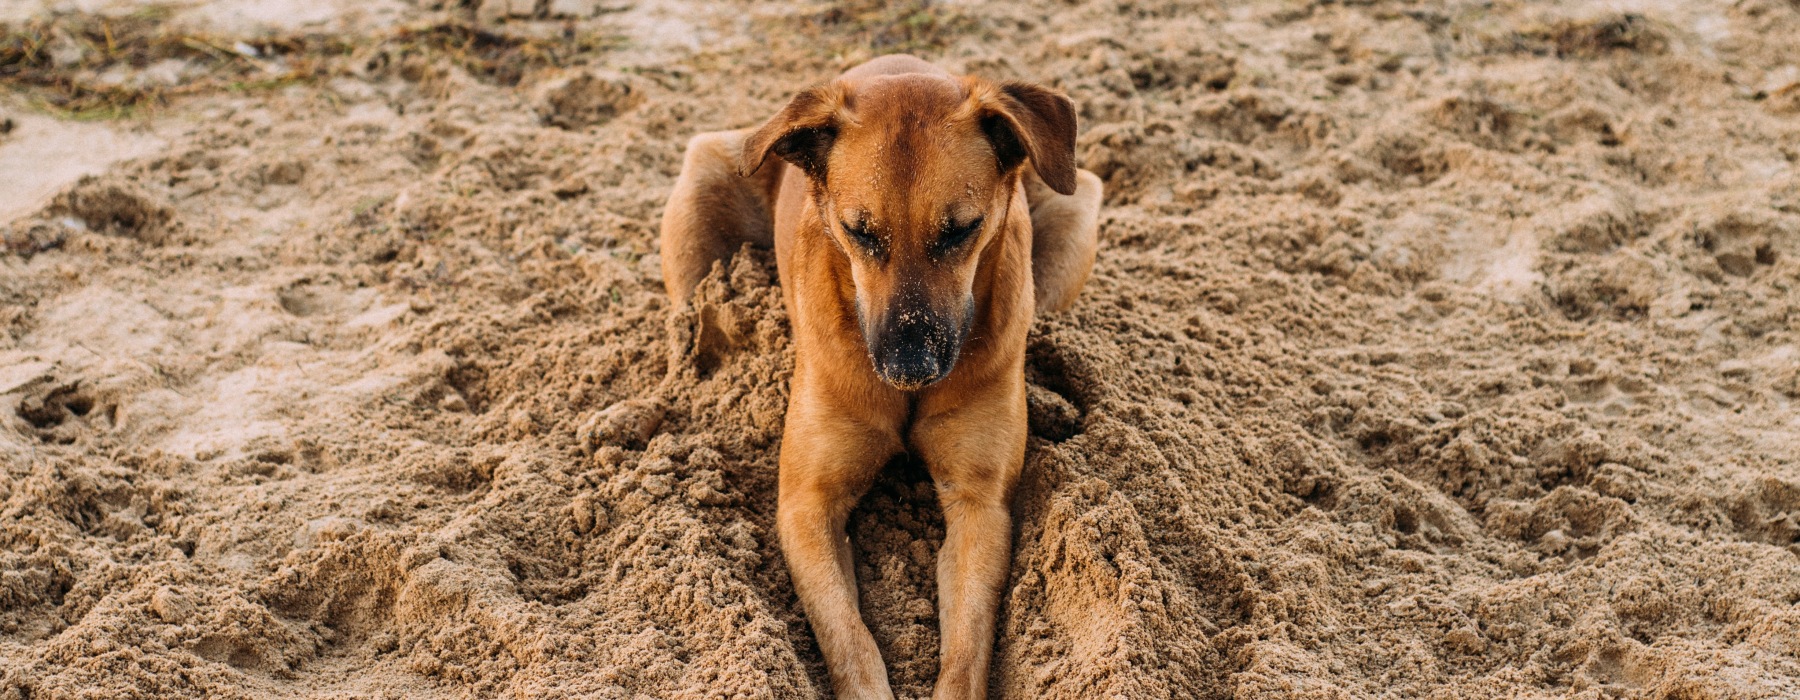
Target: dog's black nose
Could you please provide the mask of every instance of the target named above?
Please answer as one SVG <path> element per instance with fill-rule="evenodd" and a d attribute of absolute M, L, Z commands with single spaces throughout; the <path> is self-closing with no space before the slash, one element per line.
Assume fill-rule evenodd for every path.
<path fill-rule="evenodd" d="M 878 360 L 878 370 L 884 381 L 903 389 L 914 389 L 930 384 L 940 379 L 946 374 L 934 352 L 922 345 L 909 348 L 893 348 Z"/>
<path fill-rule="evenodd" d="M 898 388 L 909 390 L 920 388 L 942 379 L 950 373 L 956 362 L 964 333 L 963 324 L 924 308 L 912 307 L 892 310 L 871 339 L 870 348 L 876 371 L 884 381 Z"/>

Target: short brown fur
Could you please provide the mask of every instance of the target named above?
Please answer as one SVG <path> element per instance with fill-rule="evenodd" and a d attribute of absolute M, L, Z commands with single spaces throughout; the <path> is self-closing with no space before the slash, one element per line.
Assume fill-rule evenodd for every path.
<path fill-rule="evenodd" d="M 1094 257 L 1101 182 L 1074 165 L 1075 112 L 1068 98 L 1039 86 L 957 77 L 911 56 L 887 56 L 862 64 L 835 81 L 800 92 L 783 110 L 757 129 L 703 134 L 694 139 L 662 222 L 663 261 L 668 292 L 681 303 L 713 265 L 745 242 L 774 246 L 794 336 L 795 366 L 780 458 L 778 528 L 781 546 L 840 698 L 892 698 L 882 658 L 857 609 L 856 582 L 844 526 L 848 513 L 885 463 L 904 451 L 923 459 L 936 483 L 947 529 L 937 565 L 942 646 L 935 698 L 984 697 L 996 610 L 1010 561 L 1010 497 L 1023 462 L 1026 433 L 1024 342 L 1034 314 L 1067 308 L 1083 286 Z"/>

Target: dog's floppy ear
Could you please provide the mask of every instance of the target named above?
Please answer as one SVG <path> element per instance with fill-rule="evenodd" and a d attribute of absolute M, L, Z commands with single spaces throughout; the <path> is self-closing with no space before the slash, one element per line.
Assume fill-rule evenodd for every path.
<path fill-rule="evenodd" d="M 771 154 L 799 168 L 814 179 L 823 179 L 826 159 L 837 133 L 837 113 L 843 105 L 844 91 L 838 84 L 831 83 L 812 87 L 800 92 L 779 112 L 759 127 L 745 139 L 738 165 L 739 175 L 747 177 L 758 171 Z"/>
<path fill-rule="evenodd" d="M 1059 92 L 1035 84 L 1008 82 L 989 92 L 980 126 L 993 146 L 1003 171 L 1010 170 L 1028 157 L 1040 178 L 1053 190 L 1064 195 L 1073 194 L 1076 188 L 1076 169 L 1074 158 L 1077 122 L 1074 105 L 1068 97 Z"/>

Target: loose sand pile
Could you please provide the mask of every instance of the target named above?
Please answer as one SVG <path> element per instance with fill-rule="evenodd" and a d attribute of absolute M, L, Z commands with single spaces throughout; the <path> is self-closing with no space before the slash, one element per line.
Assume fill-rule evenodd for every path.
<path fill-rule="evenodd" d="M 1786 0 L 1601 4 L 1032 2 L 940 6 L 489 2 L 476 9 L 398 6 L 382 19 L 255 29 L 216 21 L 232 4 L 139 16 L 137 59 L 80 40 L 103 13 L 15 21 L 5 38 L 50 37 L 32 83 L 14 82 L 0 161 L 53 134 L 43 109 L 126 112 L 108 131 L 150 155 L 95 153 L 83 169 L 4 174 L 7 191 L 46 190 L 5 227 L 0 272 L 0 698 L 816 697 L 828 684 L 772 535 L 776 461 L 791 353 L 769 254 L 746 250 L 704 284 L 694 311 L 673 312 L 661 292 L 655 223 L 689 135 L 758 122 L 799 87 L 881 52 L 912 50 L 951 69 L 1055 84 L 1081 104 L 1080 157 L 1109 187 L 1097 272 L 1073 312 L 1039 320 L 1030 343 L 1032 439 L 1016 507 L 1016 551 L 999 623 L 994 695 L 1013 698 L 1532 697 L 1800 697 L 1800 5 Z M 936 665 L 934 555 L 944 528 L 922 466 L 896 461 L 852 517 L 863 609 L 902 696 L 928 695 Z"/>

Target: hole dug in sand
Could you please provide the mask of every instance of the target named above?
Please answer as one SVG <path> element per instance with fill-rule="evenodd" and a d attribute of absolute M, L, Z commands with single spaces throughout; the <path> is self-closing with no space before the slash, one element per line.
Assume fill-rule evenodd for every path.
<path fill-rule="evenodd" d="M 174 212 L 171 208 L 158 202 L 139 185 L 129 180 L 115 178 L 86 176 L 54 199 L 47 211 L 50 215 L 72 217 L 87 229 L 109 235 L 130 238 L 154 245 L 163 243 L 170 238 Z"/>

